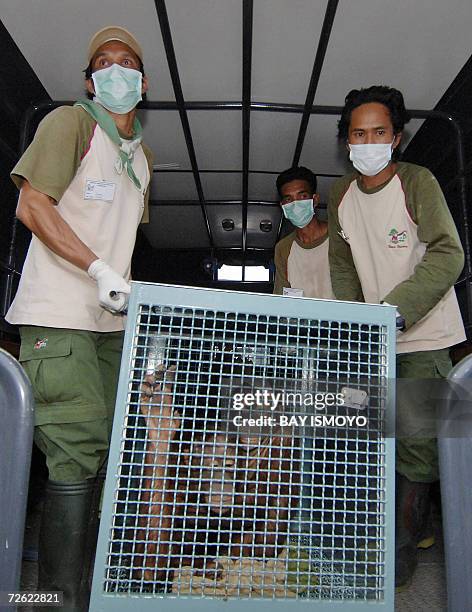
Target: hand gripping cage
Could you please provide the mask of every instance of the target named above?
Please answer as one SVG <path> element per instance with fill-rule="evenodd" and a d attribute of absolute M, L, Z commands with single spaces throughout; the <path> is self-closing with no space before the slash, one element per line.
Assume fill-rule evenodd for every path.
<path fill-rule="evenodd" d="M 92 591 L 91 610 L 173 609 L 235 607 L 242 605 L 258 610 L 281 603 L 297 607 L 316 602 L 317 609 L 393 609 L 394 568 L 394 439 L 387 436 L 394 420 L 395 315 L 393 307 L 148 284 L 133 283 L 118 391 Z"/>

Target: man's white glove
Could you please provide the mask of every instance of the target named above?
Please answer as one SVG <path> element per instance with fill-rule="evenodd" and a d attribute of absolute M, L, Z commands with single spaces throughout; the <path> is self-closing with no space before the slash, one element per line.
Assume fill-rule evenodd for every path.
<path fill-rule="evenodd" d="M 396 332 L 397 338 L 402 334 L 405 329 L 405 319 L 400 313 L 396 305 L 389 304 L 388 302 L 382 301 L 381 304 L 383 304 L 393 306 L 396 308 Z"/>
<path fill-rule="evenodd" d="M 91 263 L 87 271 L 89 276 L 98 283 L 98 296 L 100 306 L 113 313 L 123 312 L 127 307 L 131 286 L 103 260 L 97 259 Z"/>

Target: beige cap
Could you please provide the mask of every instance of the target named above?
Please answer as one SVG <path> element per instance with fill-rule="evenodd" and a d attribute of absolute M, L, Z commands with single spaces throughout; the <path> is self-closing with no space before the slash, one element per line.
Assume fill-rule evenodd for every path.
<path fill-rule="evenodd" d="M 107 26 L 94 34 L 90 41 L 88 49 L 88 61 L 89 63 L 99 48 L 106 43 L 115 40 L 119 41 L 127 45 L 134 51 L 141 61 L 143 61 L 143 53 L 141 47 L 133 35 L 127 30 L 119 26 Z"/>

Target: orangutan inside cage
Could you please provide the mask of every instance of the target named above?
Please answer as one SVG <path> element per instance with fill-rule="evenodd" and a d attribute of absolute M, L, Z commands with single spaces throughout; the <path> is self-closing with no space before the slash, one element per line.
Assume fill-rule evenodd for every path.
<path fill-rule="evenodd" d="M 163 590 L 170 591 L 175 569 L 189 566 L 201 574 L 217 579 L 222 569 L 218 562 L 220 557 L 249 558 L 262 562 L 276 558 L 283 550 L 287 541 L 291 512 L 298 507 L 300 472 L 298 443 L 292 429 L 274 426 L 264 431 L 245 428 L 231 429 L 229 418 L 211 418 L 204 431 L 187 428 L 181 414 L 174 407 L 173 394 L 175 367 L 165 368 L 161 366 L 152 374 L 147 373 L 140 390 L 140 409 L 146 424 L 143 479 L 139 501 L 139 525 L 137 555 L 134 564 L 134 579 L 144 583 L 159 584 Z"/>

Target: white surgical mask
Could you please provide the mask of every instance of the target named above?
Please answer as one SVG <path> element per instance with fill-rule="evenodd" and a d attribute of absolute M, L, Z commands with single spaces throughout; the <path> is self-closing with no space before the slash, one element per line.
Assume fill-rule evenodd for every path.
<path fill-rule="evenodd" d="M 392 143 L 370 144 L 348 144 L 350 152 L 349 157 L 354 166 L 362 175 L 369 176 L 375 176 L 385 168 L 391 160 L 392 152 L 392 147 L 394 140 Z"/>
<path fill-rule="evenodd" d="M 95 96 L 94 101 L 98 102 L 109 111 L 119 114 L 125 114 L 132 110 L 142 98 L 141 92 L 142 86 L 142 72 L 129 68 L 125 68 L 115 63 L 112 66 L 95 72 L 92 75 L 95 91 Z"/>

